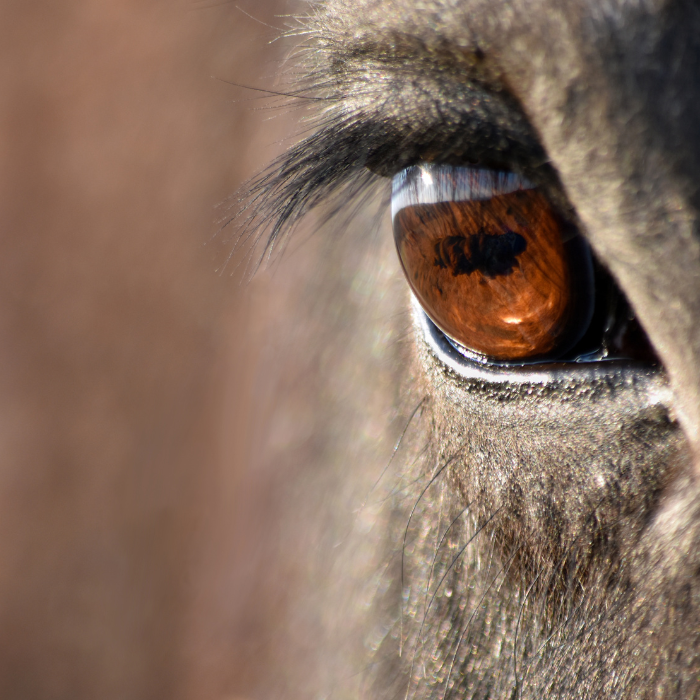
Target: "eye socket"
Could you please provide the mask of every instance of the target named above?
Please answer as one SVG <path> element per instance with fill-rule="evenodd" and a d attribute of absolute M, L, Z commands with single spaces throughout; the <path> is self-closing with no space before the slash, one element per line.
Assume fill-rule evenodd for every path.
<path fill-rule="evenodd" d="M 591 254 L 585 241 L 557 214 L 542 192 L 517 174 L 464 167 L 424 164 L 407 168 L 393 178 L 392 215 L 396 248 L 411 288 L 430 318 L 445 334 L 470 351 L 500 362 L 528 362 L 561 357 L 585 335 L 593 317 L 595 288 Z"/>

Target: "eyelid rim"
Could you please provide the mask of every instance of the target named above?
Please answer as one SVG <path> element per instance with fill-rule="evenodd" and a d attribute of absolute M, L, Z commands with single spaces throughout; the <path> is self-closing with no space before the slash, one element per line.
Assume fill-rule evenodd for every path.
<path fill-rule="evenodd" d="M 426 314 L 413 292 L 409 290 L 414 320 L 426 344 L 436 359 L 459 376 L 467 380 L 498 385 L 554 387 L 601 382 L 610 385 L 647 385 L 657 393 L 662 393 L 655 402 L 671 406 L 671 391 L 667 384 L 665 371 L 661 367 L 651 368 L 647 365 L 626 360 L 614 360 L 591 363 L 539 363 L 535 365 L 509 366 L 492 366 L 472 361 L 458 352 Z M 664 381 L 663 387 L 659 387 L 659 381 Z"/>

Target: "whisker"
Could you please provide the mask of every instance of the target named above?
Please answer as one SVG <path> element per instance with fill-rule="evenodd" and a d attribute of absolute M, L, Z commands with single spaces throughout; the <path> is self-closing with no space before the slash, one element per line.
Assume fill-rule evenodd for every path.
<path fill-rule="evenodd" d="M 428 398 L 427 394 L 420 400 L 411 413 L 393 449 L 389 460 L 369 492 L 368 497 L 374 492 L 390 467 L 401 445 L 414 417 L 415 417 L 420 409 L 422 414 L 423 407 Z"/>
<path fill-rule="evenodd" d="M 228 80 L 215 76 L 210 76 L 214 79 L 231 86 L 249 90 L 262 93 L 269 96 L 277 96 L 303 100 L 316 101 L 322 101 L 324 102 L 337 100 L 338 98 L 309 95 L 297 92 L 292 92 L 290 93 L 252 86 Z"/>
<path fill-rule="evenodd" d="M 401 564 L 401 607 L 400 611 L 401 621 L 401 631 L 399 655 L 402 656 L 403 646 L 403 593 L 405 586 L 405 553 L 408 531 L 414 514 L 419 504 L 428 490 L 436 480 L 444 471 L 462 452 L 457 451 L 439 468 L 422 491 L 412 508 L 404 532 L 402 545 Z"/>
<path fill-rule="evenodd" d="M 235 9 L 236 9 L 252 20 L 265 27 L 276 30 L 278 32 L 285 32 L 284 28 L 276 27 L 265 22 L 254 16 L 245 10 L 240 6 L 236 4 Z"/>
<path fill-rule="evenodd" d="M 414 662 L 418 652 L 417 645 L 421 642 L 424 628 L 429 610 L 432 605 L 443 582 L 456 563 L 462 556 L 468 547 L 475 539 L 488 525 L 502 509 L 502 505 L 480 526 L 477 529 L 455 556 L 443 574 L 431 597 L 430 601 L 424 613 L 419 632 L 417 637 L 416 646 L 409 674 L 409 684 L 413 672 Z M 421 645 L 421 651 L 424 647 L 424 641 Z M 409 698 L 409 691 L 407 691 L 406 698 Z"/>
<path fill-rule="evenodd" d="M 471 502 L 467 504 L 451 522 L 444 532 L 436 547 L 432 561 L 428 580 L 427 589 L 429 589 L 434 571 L 437 555 L 448 534 L 452 528 L 464 514 L 470 506 Z"/>
<path fill-rule="evenodd" d="M 517 645 L 519 628 L 524 610 L 529 596 L 539 579 L 542 570 L 541 568 L 530 585 L 521 604 L 514 632 L 513 645 L 513 666 L 515 687 L 513 691 L 513 697 L 521 694 L 522 689 L 519 682 L 517 674 Z"/>
<path fill-rule="evenodd" d="M 476 614 L 480 608 L 487 595 L 502 573 L 504 582 L 508 571 L 520 548 L 516 548 L 507 561 L 495 575 L 482 595 L 478 603 L 474 607 L 468 620 L 464 627 L 460 633 L 447 676 L 446 675 L 445 684 L 441 700 L 445 700 L 449 686 L 449 682 L 464 638 Z"/>
<path fill-rule="evenodd" d="M 404 498 L 414 493 L 412 487 L 419 483 L 423 478 L 419 476 L 404 484 L 404 486 L 395 488 L 390 495 L 377 502 L 382 503 L 390 499 L 400 496 Z M 416 456 L 407 467 L 406 471 L 410 472 L 413 467 L 419 462 L 432 447 L 431 441 L 427 441 L 423 447 L 416 455 Z"/>

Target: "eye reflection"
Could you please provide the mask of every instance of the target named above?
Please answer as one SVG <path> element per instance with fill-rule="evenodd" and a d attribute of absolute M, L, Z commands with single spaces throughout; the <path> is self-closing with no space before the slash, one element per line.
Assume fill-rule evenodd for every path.
<path fill-rule="evenodd" d="M 542 193 L 517 174 L 469 168 L 426 164 L 406 169 L 394 177 L 392 203 L 394 235 L 400 260 L 412 289 L 428 315 L 443 332 L 468 349 L 493 360 L 511 362 L 554 359 L 569 350 L 584 335 L 593 314 L 594 285 L 591 258 L 585 242 L 569 230 Z"/>

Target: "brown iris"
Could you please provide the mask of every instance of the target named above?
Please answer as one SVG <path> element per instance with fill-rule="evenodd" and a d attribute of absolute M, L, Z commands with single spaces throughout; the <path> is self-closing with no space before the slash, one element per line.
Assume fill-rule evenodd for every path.
<path fill-rule="evenodd" d="M 394 215 L 394 235 L 399 255 L 410 285 L 426 311 L 439 328 L 466 348 L 499 361 L 517 361 L 539 359 L 566 352 L 580 338 L 591 319 L 592 278 L 584 244 L 577 236 L 566 236 L 564 225 L 543 194 L 536 189 L 523 189 L 485 199 L 407 205 Z"/>

